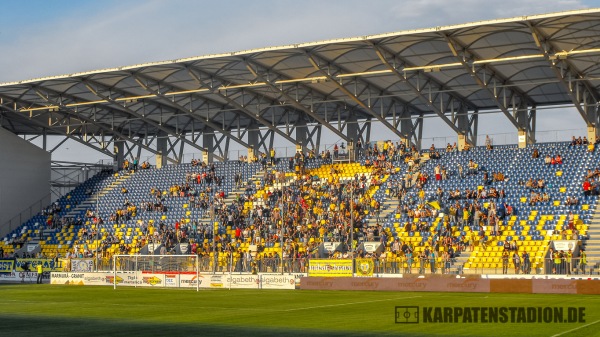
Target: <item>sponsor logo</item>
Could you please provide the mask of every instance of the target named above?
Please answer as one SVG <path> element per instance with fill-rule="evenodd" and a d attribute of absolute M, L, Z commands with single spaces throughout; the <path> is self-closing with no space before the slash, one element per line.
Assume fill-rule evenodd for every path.
<path fill-rule="evenodd" d="M 3 273 L 9 273 L 13 271 L 14 267 L 14 261 L 12 260 L 0 260 L 0 274 Z"/>
<path fill-rule="evenodd" d="M 352 281 L 351 284 L 353 287 L 368 288 L 377 289 L 379 284 L 378 282 L 366 281 Z"/>
<path fill-rule="evenodd" d="M 142 282 L 146 284 L 149 284 L 153 286 L 163 283 L 161 282 L 163 281 L 159 278 L 155 276 L 151 276 L 153 277 L 143 277 Z"/>
<path fill-rule="evenodd" d="M 106 278 L 107 277 L 99 276 L 86 276 L 85 278 L 84 276 L 84 281 L 87 282 L 104 282 Z"/>
<path fill-rule="evenodd" d="M 185 284 L 187 284 L 195 286 L 196 284 L 201 285 L 203 280 L 201 275 L 199 279 L 197 276 L 192 277 L 194 278 L 188 280 L 186 279 L 182 279 L 181 278 L 180 283 Z"/>
<path fill-rule="evenodd" d="M 447 288 L 454 289 L 470 289 L 474 290 L 476 289 L 478 285 L 473 281 L 468 281 L 464 282 L 450 282 L 447 284 Z"/>
<path fill-rule="evenodd" d="M 262 278 L 262 282 L 267 285 L 278 286 L 284 286 L 288 284 L 294 285 L 296 282 L 294 278 L 293 277 L 285 276 L 278 277 L 276 276 L 263 276 Z"/>
<path fill-rule="evenodd" d="M 309 286 L 319 287 L 330 288 L 333 286 L 333 282 L 331 281 L 322 280 L 320 281 L 315 281 L 309 280 L 305 283 Z"/>
<path fill-rule="evenodd" d="M 575 290 L 577 289 L 577 285 L 575 284 L 562 285 L 560 284 L 553 284 L 552 287 L 552 289 L 563 290 L 571 289 Z"/>
<path fill-rule="evenodd" d="M 400 288 L 420 289 L 425 289 L 427 286 L 428 285 L 424 282 L 398 282 L 397 285 Z"/>
<path fill-rule="evenodd" d="M 232 276 L 226 278 L 226 282 L 228 283 L 237 284 L 257 284 L 259 283 L 259 279 L 257 277 L 253 276 Z"/>
<path fill-rule="evenodd" d="M 106 276 L 105 280 L 107 284 L 115 284 L 113 283 L 119 284 L 123 282 L 123 278 L 119 276 L 116 276 L 116 280 L 115 281 L 115 276 Z"/>
<path fill-rule="evenodd" d="M 343 265 L 331 264 L 317 264 L 315 265 L 310 265 L 309 270 L 312 271 L 325 271 L 329 272 L 334 271 L 352 271 L 352 266 Z"/>

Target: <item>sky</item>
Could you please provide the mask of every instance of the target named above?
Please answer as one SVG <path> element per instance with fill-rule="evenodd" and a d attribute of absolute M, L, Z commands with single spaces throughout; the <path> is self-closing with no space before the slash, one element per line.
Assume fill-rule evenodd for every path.
<path fill-rule="evenodd" d="M 273 46 L 407 30 L 518 16 L 587 8 L 600 7 L 600 0 L 508 0 L 498 1 L 476 0 L 336 0 L 278 0 L 252 1 L 232 0 L 228 1 L 176 0 L 163 1 L 119 0 L 87 1 L 80 0 L 3 0 L 2 5 L 3 18 L 0 27 L 0 83 L 113 67 Z M 543 118 L 538 111 L 538 129 L 541 139 L 563 137 L 564 132 L 539 132 L 546 130 L 570 130 L 581 133 L 585 125 L 575 110 L 553 110 L 545 110 Z M 479 134 L 509 134 L 496 137 L 516 140 L 516 131 L 502 115 L 480 116 Z M 456 138 L 448 127 L 438 120 L 426 120 L 424 131 L 425 144 L 431 138 L 449 136 L 448 142 Z M 68 142 L 52 156 L 59 160 L 81 158 L 81 146 Z M 323 143 L 334 143 L 336 139 L 324 135 Z M 84 160 L 92 162 L 94 158 L 84 156 Z M 377 135 L 389 136 L 383 131 Z"/>

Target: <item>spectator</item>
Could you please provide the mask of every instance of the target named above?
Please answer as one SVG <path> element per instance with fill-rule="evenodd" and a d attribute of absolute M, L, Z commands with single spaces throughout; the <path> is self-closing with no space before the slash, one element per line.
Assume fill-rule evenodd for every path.
<path fill-rule="evenodd" d="M 523 273 L 526 274 L 530 274 L 531 270 L 531 265 L 530 258 L 529 254 L 525 251 L 522 255 L 523 268 Z"/>
<path fill-rule="evenodd" d="M 587 259 L 587 255 L 584 249 L 581 249 L 580 252 L 579 263 L 579 267 L 581 271 L 582 274 L 585 274 L 586 272 Z"/>
<path fill-rule="evenodd" d="M 517 252 L 514 252 L 513 255 L 513 262 L 515 274 L 519 274 L 519 272 L 521 265 L 521 260 Z"/>
<path fill-rule="evenodd" d="M 503 274 L 507 274 L 508 272 L 509 259 L 509 255 L 508 250 L 505 249 L 502 254 L 502 272 Z M 506 246 L 505 247 L 506 249 Z"/>

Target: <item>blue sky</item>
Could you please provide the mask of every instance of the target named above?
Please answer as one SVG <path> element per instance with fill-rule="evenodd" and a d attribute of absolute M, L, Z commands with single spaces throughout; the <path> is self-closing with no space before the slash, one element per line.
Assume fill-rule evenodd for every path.
<path fill-rule="evenodd" d="M 306 0 L 255 1 L 241 0 L 220 1 L 190 0 L 149 1 L 133 0 L 73 1 L 63 0 L 3 0 L 2 5 L 2 23 L 0 27 L 0 83 L 119 66 L 279 45 L 422 28 L 484 20 L 594 7 L 600 7 L 600 1 L 580 0 L 513 0 L 495 1 L 473 0 L 371 0 Z M 544 111 L 546 118 L 538 118 L 538 130 L 583 128 L 584 124 L 576 113 L 567 111 L 554 112 Z M 513 128 L 500 116 L 493 116 L 498 122 L 492 121 L 489 116 L 480 121 L 480 134 L 514 132 Z M 442 124 L 427 121 L 424 137 L 453 134 Z M 567 116 L 575 116 L 570 122 L 559 124 Z"/>

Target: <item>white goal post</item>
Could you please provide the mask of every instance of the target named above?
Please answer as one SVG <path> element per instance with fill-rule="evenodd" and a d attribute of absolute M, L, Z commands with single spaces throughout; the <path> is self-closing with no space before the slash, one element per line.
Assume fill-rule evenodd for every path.
<path fill-rule="evenodd" d="M 289 269 L 284 272 L 275 270 L 271 267 L 258 271 L 254 269 L 235 267 L 233 258 L 228 262 L 208 257 L 199 257 L 195 255 L 114 255 L 111 270 L 100 275 L 106 285 L 112 285 L 115 290 L 119 286 L 167 288 L 194 288 L 198 291 L 203 288 L 256 289 L 296 289 L 299 284 L 301 278 L 308 275 L 303 272 L 293 272 Z M 84 283 L 90 281 L 83 279 Z"/>
<path fill-rule="evenodd" d="M 201 268 L 207 266 L 201 266 L 200 260 L 197 255 L 114 255 L 112 272 L 113 286 L 116 290 L 117 285 L 137 286 L 150 285 L 154 286 L 160 284 L 166 287 L 179 287 L 182 282 L 189 281 L 189 285 L 195 285 L 195 289 L 199 290 L 199 280 Z"/>

